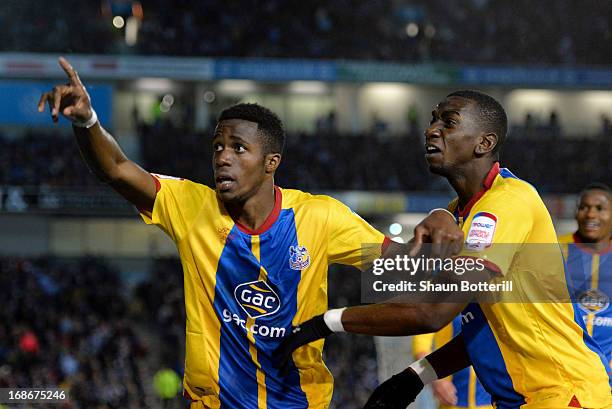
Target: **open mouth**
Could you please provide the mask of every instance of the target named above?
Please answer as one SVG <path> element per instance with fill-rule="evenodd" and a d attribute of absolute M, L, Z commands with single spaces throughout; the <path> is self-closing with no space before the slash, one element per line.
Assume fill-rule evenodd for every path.
<path fill-rule="evenodd" d="M 425 144 L 425 149 L 426 155 L 432 155 L 437 153 L 441 153 L 443 151 L 437 147 L 436 146 L 427 144 L 426 146 Z"/>
<path fill-rule="evenodd" d="M 583 227 L 585 230 L 592 231 L 598 230 L 600 227 L 600 223 L 601 222 L 597 221 L 590 220 L 583 223 Z"/>
<path fill-rule="evenodd" d="M 216 185 L 219 191 L 226 191 L 232 188 L 233 184 L 236 183 L 234 179 L 228 176 L 217 176 L 215 179 Z"/>

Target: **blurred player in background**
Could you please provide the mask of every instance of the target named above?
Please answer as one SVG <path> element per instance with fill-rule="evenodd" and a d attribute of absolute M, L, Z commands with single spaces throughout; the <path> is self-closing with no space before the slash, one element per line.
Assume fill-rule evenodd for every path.
<path fill-rule="evenodd" d="M 575 215 L 578 227 L 576 232 L 558 237 L 563 247 L 568 273 L 572 280 L 579 312 L 584 320 L 588 332 L 602 348 L 608 360 L 612 360 L 612 308 L 610 308 L 610 298 L 612 294 L 612 193 L 608 185 L 597 183 L 588 186 L 581 192 Z"/>
<path fill-rule="evenodd" d="M 440 409 L 446 409 L 465 408 L 474 409 L 478 408 L 483 409 L 491 409 L 491 396 L 484 388 L 478 379 L 472 367 L 471 366 L 457 372 L 446 378 L 433 381 L 431 385 L 434 397 L 438 401 Z M 456 316 L 453 321 L 439 331 L 435 333 L 416 335 L 413 339 L 413 346 L 412 348 L 414 360 L 419 360 L 431 353 L 433 349 L 442 347 L 461 332 L 461 316 Z"/>
<path fill-rule="evenodd" d="M 64 58 L 59 61 L 71 82 L 42 95 L 38 108 L 41 113 L 48 102 L 54 122 L 62 114 L 72 121 L 74 133 L 83 157 L 94 173 L 137 207 L 146 223 L 158 226 L 176 242 L 183 267 L 186 314 L 186 351 L 184 389 L 194 408 L 246 408 L 250 409 L 327 408 L 332 397 L 333 379 L 322 359 L 323 341 L 315 343 L 295 354 L 288 375 L 282 378 L 272 364 L 271 354 L 291 326 L 324 312 L 327 308 L 327 267 L 332 263 L 360 266 L 367 255 L 361 246 L 371 244 L 372 257 L 379 257 L 388 240 L 349 208 L 329 196 L 314 196 L 300 191 L 280 188 L 274 185 L 274 175 L 280 163 L 285 136 L 282 123 L 274 113 L 256 104 L 239 104 L 222 111 L 212 140 L 213 150 L 212 164 L 215 177 L 215 189 L 188 180 L 149 173 L 127 158 L 111 135 L 100 126 L 88 95 L 75 70 Z M 421 223 L 419 239 L 461 242 L 463 235 L 444 210 L 432 214 Z"/>
<path fill-rule="evenodd" d="M 601 349 L 587 333 L 570 300 L 562 256 L 550 215 L 537 191 L 498 163 L 499 151 L 507 134 L 507 117 L 504 109 L 494 98 L 476 91 L 459 91 L 450 94 L 433 109 L 430 125 L 425 132 L 426 159 L 431 172 L 446 177 L 458 196 L 448 205 L 466 235 L 466 246 L 459 256 L 486 260 L 484 271 L 472 271 L 464 276 L 449 270 L 440 271 L 435 277 L 440 283 L 464 281 L 498 283 L 506 278 L 512 279 L 515 290 L 492 302 L 448 302 L 446 297 L 436 304 L 409 300 L 416 296 L 410 292 L 399 301 L 338 309 L 331 322 L 320 315 L 300 325 L 283 343 L 276 353 L 278 365 L 282 366 L 288 355 L 301 346 L 334 332 L 348 332 L 372 335 L 396 336 L 438 331 L 450 322 L 461 312 L 462 332 L 444 346 L 385 382 L 376 389 L 366 405 L 367 409 L 403 409 L 414 400 L 425 384 L 445 377 L 471 365 L 497 408 L 562 408 L 573 407 L 612 408 L 609 365 Z M 543 290 L 553 290 L 549 298 L 531 298 Z"/>

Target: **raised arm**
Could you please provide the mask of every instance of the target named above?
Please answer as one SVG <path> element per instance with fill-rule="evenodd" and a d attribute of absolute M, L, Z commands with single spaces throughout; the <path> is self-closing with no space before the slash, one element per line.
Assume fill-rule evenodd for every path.
<path fill-rule="evenodd" d="M 141 210 L 150 212 L 153 208 L 156 192 L 156 186 L 154 180 L 149 173 L 127 158 L 112 135 L 101 126 L 93 109 L 90 98 L 77 73 L 66 59 L 59 57 L 59 64 L 65 72 L 69 80 L 68 84 L 55 86 L 51 91 L 43 94 L 38 102 L 38 111 L 43 113 L 46 102 L 49 106 L 53 121 L 57 123 L 60 113 L 72 122 L 76 140 L 83 158 L 91 170 L 99 180 L 109 184 L 116 191 Z"/>

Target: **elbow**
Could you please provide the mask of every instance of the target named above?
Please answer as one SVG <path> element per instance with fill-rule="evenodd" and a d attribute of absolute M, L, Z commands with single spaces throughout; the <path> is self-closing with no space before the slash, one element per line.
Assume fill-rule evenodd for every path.
<path fill-rule="evenodd" d="M 91 168 L 92 173 L 94 174 L 97 179 L 106 184 L 113 186 L 119 183 L 123 180 L 124 176 L 123 169 L 119 163 L 116 163 L 110 166 L 103 168 Z"/>
<path fill-rule="evenodd" d="M 119 175 L 116 173 L 90 167 L 90 173 L 98 180 L 103 183 L 111 186 L 116 183 L 120 180 Z"/>
<path fill-rule="evenodd" d="M 438 304 L 428 304 L 424 310 L 421 316 L 420 330 L 424 333 L 433 333 L 438 331 L 445 327 L 450 321 L 443 310 L 438 308 Z"/>

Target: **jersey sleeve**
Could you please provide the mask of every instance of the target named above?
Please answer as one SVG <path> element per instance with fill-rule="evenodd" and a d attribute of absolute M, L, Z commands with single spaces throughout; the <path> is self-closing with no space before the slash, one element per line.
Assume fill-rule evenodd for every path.
<path fill-rule="evenodd" d="M 180 241 L 189 231 L 194 222 L 206 205 L 206 202 L 210 188 L 185 179 L 176 178 L 162 175 L 152 174 L 158 189 L 152 212 L 139 212 L 142 218 L 146 224 L 152 224 L 158 226 L 176 242 Z"/>
<path fill-rule="evenodd" d="M 534 212 L 529 195 L 522 196 L 517 192 L 506 192 L 502 195 L 498 194 L 485 197 L 475 205 L 464 225 L 465 241 L 465 247 L 459 256 L 479 258 L 483 260 L 486 267 L 496 274 L 506 275 L 516 253 L 527 240 L 532 230 L 534 222 Z"/>
<path fill-rule="evenodd" d="M 418 356 L 423 354 L 427 355 L 433 351 L 433 345 L 435 333 L 429 333 L 425 334 L 420 334 L 413 337 L 412 351 L 414 360 L 415 358 L 416 360 Z"/>
<path fill-rule="evenodd" d="M 383 247 L 386 243 L 386 239 L 384 235 L 345 205 L 335 199 L 329 198 L 328 233 L 328 259 L 330 264 L 335 263 L 351 265 L 362 270 L 367 269 L 367 263 L 371 262 L 374 258 L 380 257 Z"/>

